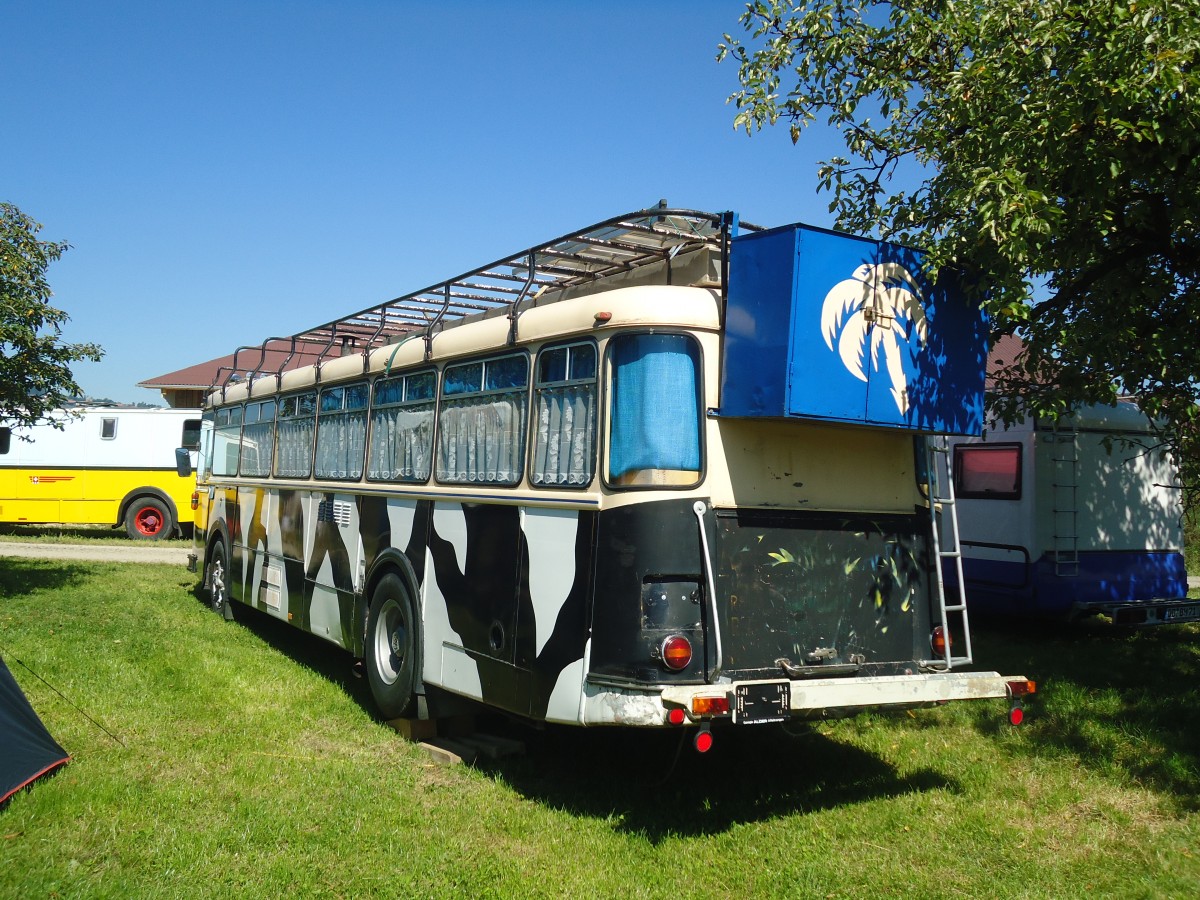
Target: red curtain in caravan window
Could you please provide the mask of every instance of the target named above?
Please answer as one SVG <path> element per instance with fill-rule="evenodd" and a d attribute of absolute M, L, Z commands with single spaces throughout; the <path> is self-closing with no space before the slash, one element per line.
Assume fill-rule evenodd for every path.
<path fill-rule="evenodd" d="M 1021 445 L 1017 444 L 959 446 L 955 448 L 955 491 L 957 496 L 969 499 L 1019 499 L 1021 495 Z"/>

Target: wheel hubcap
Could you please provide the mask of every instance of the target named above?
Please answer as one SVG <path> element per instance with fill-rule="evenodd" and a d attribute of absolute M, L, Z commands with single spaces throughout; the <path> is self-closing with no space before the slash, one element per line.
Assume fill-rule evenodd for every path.
<path fill-rule="evenodd" d="M 398 677 L 404 662 L 404 650 L 406 634 L 406 624 L 400 607 L 394 600 L 387 600 L 381 610 L 375 626 L 376 669 L 379 677 L 386 684 L 393 684 Z"/>

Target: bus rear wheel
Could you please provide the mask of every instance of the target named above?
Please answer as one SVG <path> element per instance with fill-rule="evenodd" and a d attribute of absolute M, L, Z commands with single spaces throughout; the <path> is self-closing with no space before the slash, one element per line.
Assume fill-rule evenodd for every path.
<path fill-rule="evenodd" d="M 171 515 L 163 502 L 152 497 L 140 497 L 132 501 L 126 511 L 124 519 L 125 528 L 129 537 L 136 540 L 157 540 L 167 537 L 175 527 Z"/>
<path fill-rule="evenodd" d="M 418 628 L 410 596 L 401 578 L 392 572 L 382 578 L 372 595 L 367 624 L 365 656 L 369 686 L 377 706 L 384 717 L 390 719 L 411 715 L 415 707 L 417 668 Z"/>

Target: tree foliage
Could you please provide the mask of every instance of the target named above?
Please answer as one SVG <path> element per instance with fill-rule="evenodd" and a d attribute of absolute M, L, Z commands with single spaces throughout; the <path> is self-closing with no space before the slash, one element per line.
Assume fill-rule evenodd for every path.
<path fill-rule="evenodd" d="M 843 133 L 848 154 L 824 163 L 818 175 L 841 228 L 916 245 L 930 252 L 932 265 L 955 264 L 979 276 L 996 336 L 1017 334 L 1027 350 L 1000 373 L 991 406 L 1009 420 L 1024 412 L 1053 416 L 1082 402 L 1111 402 L 1121 393 L 1133 393 L 1144 412 L 1165 422 L 1163 433 L 1183 461 L 1198 459 L 1200 358 L 1196 313 L 1200 312 L 1200 2 L 1196 0 L 773 0 L 754 0 L 742 15 L 743 39 L 726 35 L 717 59 L 732 57 L 739 65 L 735 126 L 751 132 L 784 120 L 795 142 L 809 123 L 823 121 Z"/>
<path fill-rule="evenodd" d="M 40 241 L 37 236 L 42 227 L 11 204 L 0 203 L 0 424 L 31 425 L 81 393 L 69 367 L 72 363 L 82 360 L 99 361 L 103 350 L 91 343 L 64 343 L 61 338 L 61 327 L 69 318 L 66 313 L 50 305 L 51 292 L 46 277 L 46 269 L 68 249 L 67 243 Z"/>

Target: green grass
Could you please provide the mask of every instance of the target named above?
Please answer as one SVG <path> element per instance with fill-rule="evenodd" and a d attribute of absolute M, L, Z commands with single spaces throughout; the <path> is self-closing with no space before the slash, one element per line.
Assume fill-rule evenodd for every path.
<path fill-rule="evenodd" d="M 191 539 L 169 538 L 153 541 L 136 540 L 129 538 L 123 526 L 50 524 L 44 525 L 32 525 L 1 523 L 0 528 L 0 541 L 30 543 L 111 543 L 132 545 L 173 547 L 190 546 Z"/>
<path fill-rule="evenodd" d="M 72 764 L 18 796 L 0 815 L 0 897 L 418 896 L 423 897 L 1192 897 L 1200 878 L 1200 627 L 1131 632 L 1097 622 L 1074 627 L 976 627 L 974 644 L 982 666 L 1036 678 L 1042 687 L 1024 728 L 1007 727 L 1004 702 L 990 701 L 891 715 L 878 714 L 793 733 L 770 725 L 718 732 L 713 753 L 700 757 L 671 735 L 600 729 L 503 730 L 528 742 L 527 754 L 476 767 L 440 767 L 373 717 L 364 684 L 350 677 L 348 657 L 262 616 L 229 625 L 205 609 L 193 593 L 192 577 L 172 567 L 0 559 L 0 652 L 49 728 L 74 757 Z M 20 665 L 20 659 L 121 739 L 119 744 Z"/>

